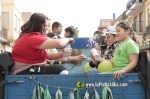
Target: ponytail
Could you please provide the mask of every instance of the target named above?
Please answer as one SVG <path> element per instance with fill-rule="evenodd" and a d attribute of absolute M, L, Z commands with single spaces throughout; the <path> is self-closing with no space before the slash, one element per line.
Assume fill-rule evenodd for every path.
<path fill-rule="evenodd" d="M 138 45 L 139 43 L 139 39 L 135 32 L 134 31 L 130 33 L 133 34 L 131 36 L 132 40 L 134 40 Z"/>

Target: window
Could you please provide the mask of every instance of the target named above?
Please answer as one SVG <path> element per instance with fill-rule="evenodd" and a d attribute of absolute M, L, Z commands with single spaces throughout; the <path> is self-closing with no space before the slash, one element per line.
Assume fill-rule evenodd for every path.
<path fill-rule="evenodd" d="M 9 12 L 2 12 L 2 26 L 7 29 L 9 29 Z"/>
<path fill-rule="evenodd" d="M 150 25 L 150 13 L 147 13 L 148 25 L 149 27 Z M 148 12 L 148 11 L 147 10 L 147 12 Z"/>
<path fill-rule="evenodd" d="M 142 32 L 143 30 L 143 21 L 144 23 L 143 18 L 143 10 L 139 15 L 139 31 Z"/>
<path fill-rule="evenodd" d="M 134 23 L 133 27 L 134 31 L 137 31 L 137 17 L 138 16 L 134 17 Z"/>
<path fill-rule="evenodd" d="M 147 23 L 148 21 L 146 29 L 147 33 L 150 33 L 150 14 L 148 9 L 147 12 Z"/>

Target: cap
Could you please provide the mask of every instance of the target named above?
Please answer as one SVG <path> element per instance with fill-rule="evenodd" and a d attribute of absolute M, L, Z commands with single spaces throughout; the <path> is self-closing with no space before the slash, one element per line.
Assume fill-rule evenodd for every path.
<path fill-rule="evenodd" d="M 116 31 L 115 26 L 110 26 L 107 28 L 107 32 L 105 33 L 106 35 L 109 34 L 116 34 Z"/>
<path fill-rule="evenodd" d="M 107 30 L 109 31 L 105 32 L 106 36 L 108 34 L 116 34 L 116 32 L 114 31 Z"/>

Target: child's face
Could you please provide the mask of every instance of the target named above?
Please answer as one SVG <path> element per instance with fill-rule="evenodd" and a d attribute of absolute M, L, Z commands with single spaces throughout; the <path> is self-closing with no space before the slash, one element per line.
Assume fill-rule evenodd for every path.
<path fill-rule="evenodd" d="M 54 32 L 58 34 L 56 35 L 60 35 L 62 31 L 62 26 L 57 27 L 59 28 L 54 28 Z"/>
<path fill-rule="evenodd" d="M 66 37 L 70 37 L 70 33 L 65 31 L 63 32 L 65 32 L 64 35 Z"/>
<path fill-rule="evenodd" d="M 128 37 L 129 31 L 130 30 L 126 30 L 119 26 L 116 27 L 116 32 L 117 34 L 116 35 L 118 39 L 118 40 L 123 41 Z"/>

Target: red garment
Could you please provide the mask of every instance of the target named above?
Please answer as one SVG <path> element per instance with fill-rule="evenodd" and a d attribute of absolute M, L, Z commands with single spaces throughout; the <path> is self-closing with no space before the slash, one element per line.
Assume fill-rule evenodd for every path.
<path fill-rule="evenodd" d="M 44 62 L 46 59 L 46 55 L 47 55 L 45 50 L 43 49 L 38 49 L 38 48 L 42 43 L 48 39 L 48 38 L 43 35 L 42 34 L 38 32 L 33 32 L 35 33 L 31 33 L 25 34 L 16 41 L 12 51 L 12 58 L 14 61 L 23 63 L 32 64 Z"/>

